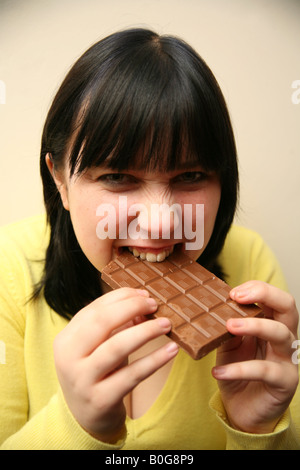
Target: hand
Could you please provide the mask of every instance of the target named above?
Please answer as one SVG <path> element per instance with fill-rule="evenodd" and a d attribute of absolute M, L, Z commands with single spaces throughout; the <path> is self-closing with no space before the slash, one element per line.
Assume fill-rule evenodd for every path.
<path fill-rule="evenodd" d="M 124 430 L 124 425 L 126 414 L 123 399 L 135 386 L 173 358 L 179 349 L 175 343 L 171 343 L 128 365 L 127 356 L 149 341 L 168 332 L 171 327 L 170 320 L 163 318 L 144 321 L 144 316 L 152 313 L 157 309 L 157 305 L 147 292 L 128 288 L 121 288 L 104 295 L 96 300 L 76 314 L 67 326 L 56 338 L 54 344 L 54 356 L 59 381 L 69 408 L 80 425 L 88 432 L 99 440 L 112 443 L 117 441 Z"/>
<path fill-rule="evenodd" d="M 298 314 L 294 300 L 292 296 L 270 285 L 257 281 L 250 281 L 232 290 L 230 294 L 233 299 L 240 303 L 246 304 L 256 302 L 263 310 L 266 318 L 248 318 L 230 319 L 227 323 L 227 328 L 235 337 L 227 342 L 218 350 L 217 359 L 217 366 L 212 370 L 213 375 L 218 381 L 219 387 L 230 424 L 235 428 L 245 432 L 254 433 L 269 433 L 273 431 L 280 418 L 288 407 L 297 387 L 298 381 L 298 367 L 292 361 L 293 348 L 292 344 L 297 337 Z"/>

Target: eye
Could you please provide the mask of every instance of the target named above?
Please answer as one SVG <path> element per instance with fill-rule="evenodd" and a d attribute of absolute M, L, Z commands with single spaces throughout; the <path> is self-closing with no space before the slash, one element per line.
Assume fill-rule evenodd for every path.
<path fill-rule="evenodd" d="M 199 183 L 206 180 L 208 176 L 207 174 L 201 171 L 188 171 L 190 172 L 185 172 L 175 177 L 174 182 L 177 183 L 190 184 L 194 184 Z"/>
<path fill-rule="evenodd" d="M 103 184 L 112 188 L 117 188 L 115 189 L 131 187 L 133 185 L 137 184 L 137 179 L 132 176 L 127 174 L 121 173 L 119 173 L 115 172 L 117 173 L 112 173 L 104 174 L 98 177 L 97 180 Z"/>

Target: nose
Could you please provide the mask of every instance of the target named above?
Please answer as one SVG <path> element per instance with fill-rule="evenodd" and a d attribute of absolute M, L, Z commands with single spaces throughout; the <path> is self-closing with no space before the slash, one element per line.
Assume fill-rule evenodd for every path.
<path fill-rule="evenodd" d="M 175 203 L 171 205 L 167 203 L 151 203 L 146 205 L 145 205 L 139 213 L 138 218 L 138 223 L 140 230 L 141 237 L 156 239 L 164 239 L 168 240 L 176 238 L 181 238 L 182 217 L 180 205 Z"/>

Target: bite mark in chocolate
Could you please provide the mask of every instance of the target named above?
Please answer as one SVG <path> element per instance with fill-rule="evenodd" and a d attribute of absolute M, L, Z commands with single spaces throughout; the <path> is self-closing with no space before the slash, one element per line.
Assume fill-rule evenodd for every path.
<path fill-rule="evenodd" d="M 262 310 L 256 305 L 241 305 L 229 298 L 230 287 L 223 281 L 181 252 L 174 252 L 164 261 L 160 263 L 151 263 L 145 260 L 138 259 L 129 252 L 124 251 L 121 255 L 107 265 L 102 272 L 102 279 L 113 289 L 123 287 L 142 288 L 148 290 L 151 296 L 155 298 L 158 304 L 157 312 L 152 315 L 156 318 L 164 316 L 170 319 L 172 327 L 168 336 L 182 347 L 193 359 L 200 359 L 232 337 L 226 327 L 227 320 L 231 318 L 263 316 Z"/>

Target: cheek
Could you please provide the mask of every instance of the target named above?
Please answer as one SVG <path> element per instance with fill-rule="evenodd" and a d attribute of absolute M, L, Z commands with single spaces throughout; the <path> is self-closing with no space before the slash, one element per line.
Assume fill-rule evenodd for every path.
<path fill-rule="evenodd" d="M 192 222 L 193 230 L 197 235 L 197 240 L 203 240 L 203 246 L 198 249 L 191 249 L 189 254 L 193 259 L 197 259 L 202 253 L 205 249 L 209 241 L 211 236 L 214 229 L 215 222 L 220 202 L 221 191 L 219 185 L 218 184 L 210 186 L 206 191 L 202 191 L 201 194 L 195 195 L 193 198 L 189 197 L 189 203 L 193 205 L 193 211 Z M 202 212 L 199 211 L 197 219 L 196 215 L 197 215 L 195 208 L 196 204 L 202 204 L 204 207 L 204 217 L 202 216 Z M 201 217 L 198 216 L 201 214 Z"/>
<path fill-rule="evenodd" d="M 204 223 L 205 233 L 211 235 L 211 234 L 213 230 L 220 202 L 220 191 L 216 190 L 210 196 L 209 194 L 207 198 L 204 205 L 205 208 L 204 213 Z"/>
<path fill-rule="evenodd" d="M 90 261 L 93 262 L 91 258 L 93 253 L 95 252 L 99 243 L 96 232 L 96 218 L 95 213 L 90 207 L 86 207 L 81 204 L 75 208 L 72 212 L 72 205 L 70 212 L 73 226 L 76 237 L 81 248 Z"/>
<path fill-rule="evenodd" d="M 76 238 L 83 252 L 87 258 L 98 271 L 101 271 L 106 264 L 112 259 L 112 245 L 115 240 L 105 239 L 100 239 L 97 235 L 97 225 L 101 217 L 97 217 L 97 209 L 100 204 L 99 199 L 96 195 L 87 191 L 79 191 L 74 194 L 70 193 L 69 198 L 70 215 Z"/>
<path fill-rule="evenodd" d="M 180 201 L 182 207 L 184 208 L 184 205 L 191 206 L 193 207 L 192 216 L 188 217 L 192 220 L 188 222 L 192 224 L 194 231 L 197 225 L 196 209 L 196 205 L 203 205 L 204 209 L 204 229 L 205 233 L 210 233 L 214 225 L 220 202 L 220 198 L 221 192 L 218 185 L 215 187 L 211 188 L 207 191 L 203 191 L 199 194 L 195 194 L 193 197 L 189 196 L 185 199 Z M 184 214 L 188 212 L 183 209 Z"/>
<path fill-rule="evenodd" d="M 79 191 L 73 195 L 71 193 L 69 198 L 70 214 L 75 232 L 77 235 L 84 236 L 90 234 L 96 221 L 96 209 L 95 204 L 93 200 L 88 193 L 85 195 L 83 191 Z"/>

